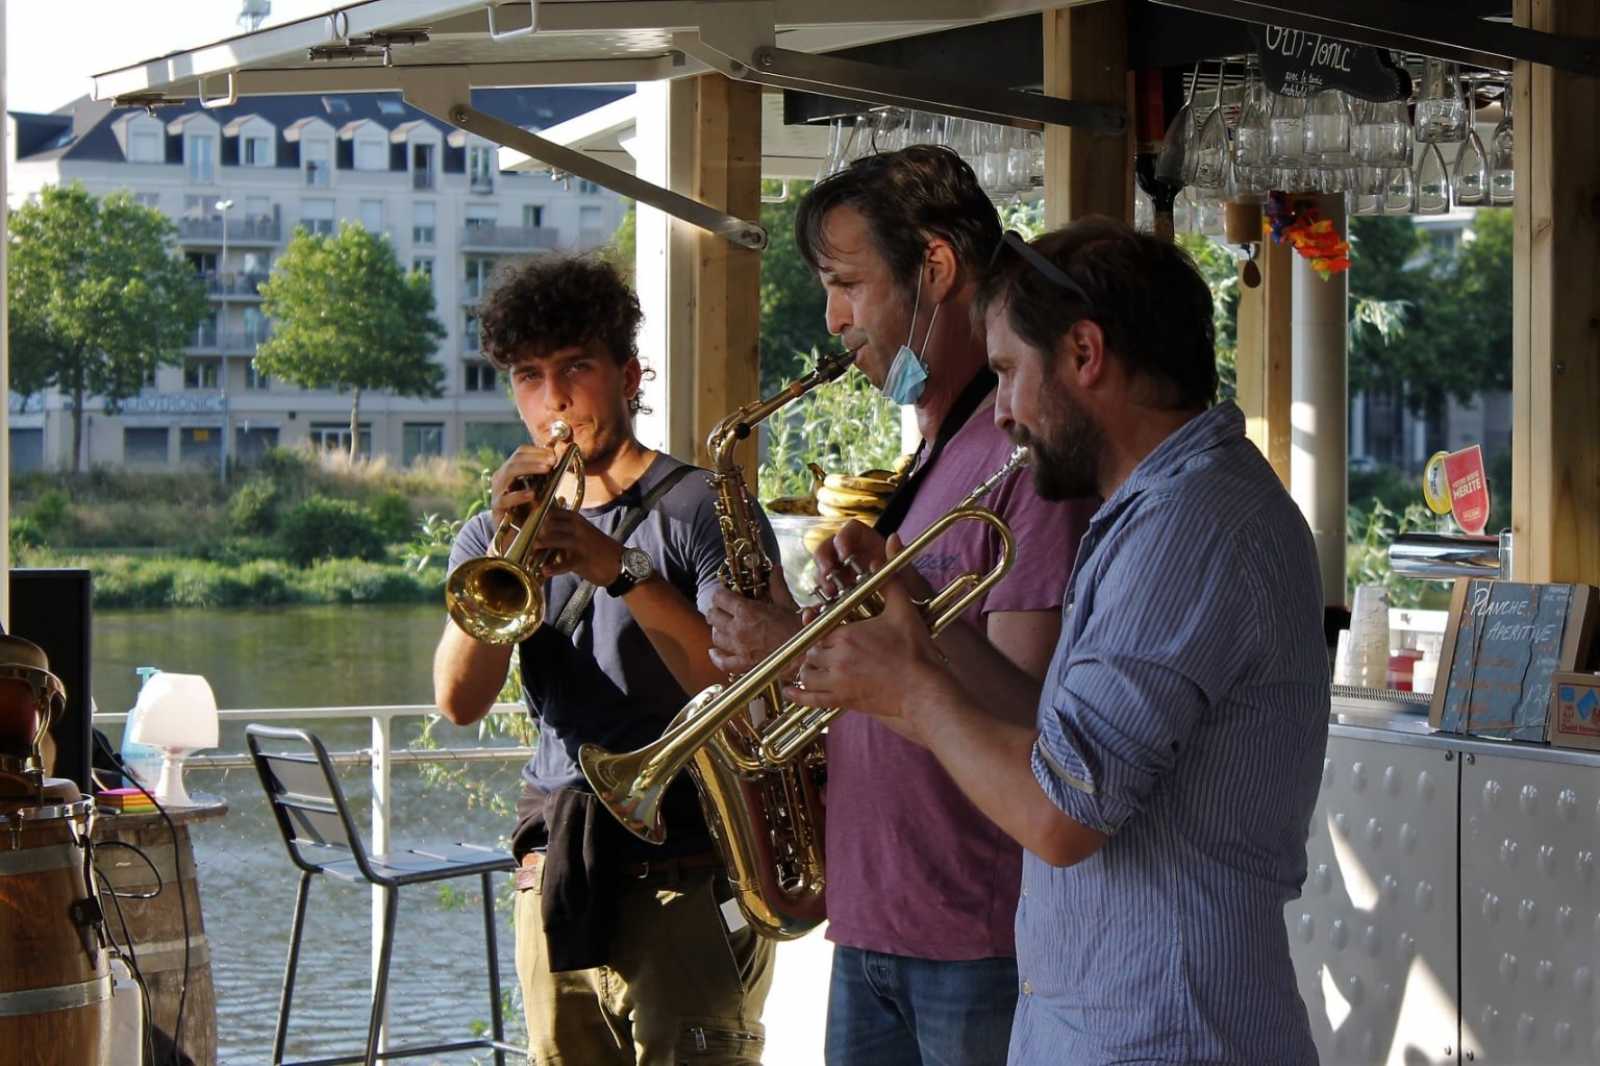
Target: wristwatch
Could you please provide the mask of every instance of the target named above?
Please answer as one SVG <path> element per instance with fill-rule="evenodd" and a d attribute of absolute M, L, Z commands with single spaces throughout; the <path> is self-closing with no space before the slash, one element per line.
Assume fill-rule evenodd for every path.
<path fill-rule="evenodd" d="M 653 562 L 646 552 L 638 548 L 624 547 L 621 556 L 621 569 L 618 577 L 605 587 L 605 592 L 614 597 L 622 597 L 638 585 L 650 579 L 655 573 Z"/>

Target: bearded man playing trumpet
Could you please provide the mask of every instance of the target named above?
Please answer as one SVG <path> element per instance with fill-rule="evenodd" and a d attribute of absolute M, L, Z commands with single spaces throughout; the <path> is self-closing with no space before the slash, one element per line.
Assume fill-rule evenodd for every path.
<path fill-rule="evenodd" d="M 517 856 L 516 953 L 534 1062 L 546 1064 L 758 1063 L 763 1043 L 760 1016 L 771 980 L 772 946 L 740 921 L 705 823 L 692 781 L 686 776 L 669 788 L 662 806 L 668 842 L 658 847 L 634 839 L 594 800 L 576 761 L 583 743 L 627 750 L 655 739 L 691 694 L 726 677 L 710 660 L 711 632 L 703 617 L 725 558 L 712 492 L 703 471 L 641 445 L 632 430 L 644 372 L 636 348 L 641 306 L 614 268 L 598 258 L 551 255 L 530 261 L 503 278 L 479 308 L 484 353 L 509 378 L 517 410 L 531 437 L 494 474 L 492 508 L 464 525 L 451 553 L 450 614 L 433 663 L 436 703 L 455 725 L 470 725 L 490 712 L 518 647 L 524 699 L 541 730 L 536 752 L 524 771 L 512 849 Z M 768 526 L 758 518 L 769 554 L 778 554 Z M 563 463 L 569 472 L 560 484 L 547 483 Z"/>
<path fill-rule="evenodd" d="M 986 1066 L 1002 1063 L 1018 989 L 1012 930 L 1021 867 L 1021 849 L 963 795 L 931 754 L 868 715 L 847 715 L 830 725 L 827 737 L 826 900 L 829 939 L 835 943 L 825 1044 L 829 1066 L 915 1066 L 920 1063 Z M 796 243 L 826 291 L 826 324 L 856 356 L 856 366 L 893 400 L 914 409 L 924 441 L 915 465 L 874 530 L 852 521 L 818 553 L 824 594 L 835 595 L 855 580 L 848 558 L 860 565 L 883 554 L 884 537 L 894 531 L 908 540 L 924 531 L 1006 463 L 1013 444 L 993 421 L 995 377 L 986 369 L 984 339 L 969 316 L 979 277 L 1002 234 L 995 209 L 967 164 L 947 149 L 919 146 L 862 159 L 812 188 L 796 212 Z M 1015 536 L 1017 564 L 946 631 L 940 645 L 979 680 L 992 673 L 1003 678 L 1019 717 L 1029 719 L 1059 626 L 1058 607 L 1077 541 L 1094 502 L 1054 503 L 1041 500 L 1024 472 L 1006 471 L 983 499 Z M 768 601 L 718 592 L 711 615 L 717 664 L 744 675 L 798 631 L 801 617 L 776 576 Z M 914 561 L 913 583 L 924 594 L 995 566 L 1003 548 L 994 528 L 969 521 L 952 528 Z"/>

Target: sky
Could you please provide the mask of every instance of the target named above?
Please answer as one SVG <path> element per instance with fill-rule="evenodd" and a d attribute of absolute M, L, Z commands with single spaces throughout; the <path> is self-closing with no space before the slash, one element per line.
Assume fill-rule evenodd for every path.
<path fill-rule="evenodd" d="M 91 75 L 242 32 L 237 19 L 243 0 L 5 0 L 5 106 L 12 111 L 50 112 L 91 90 Z M 272 0 L 268 26 L 337 8 L 339 0 Z"/>

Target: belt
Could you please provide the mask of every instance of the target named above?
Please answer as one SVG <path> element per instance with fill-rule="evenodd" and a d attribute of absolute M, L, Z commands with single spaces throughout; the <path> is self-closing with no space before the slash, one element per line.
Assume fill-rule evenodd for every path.
<path fill-rule="evenodd" d="M 678 884 L 699 873 L 722 870 L 726 867 L 719 853 L 711 851 L 623 865 L 618 870 L 619 876 L 627 880 L 648 882 L 654 884 Z M 523 856 L 515 876 L 517 889 L 539 888 L 546 854 L 541 851 L 530 851 Z"/>

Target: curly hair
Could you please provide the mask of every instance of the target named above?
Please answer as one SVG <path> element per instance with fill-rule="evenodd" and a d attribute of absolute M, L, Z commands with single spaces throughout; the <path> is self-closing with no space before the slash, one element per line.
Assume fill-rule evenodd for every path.
<path fill-rule="evenodd" d="M 637 296 L 615 265 L 597 255 L 547 253 L 502 267 L 478 309 L 481 349 L 488 362 L 501 372 L 509 372 L 517 363 L 562 349 L 599 341 L 620 366 L 638 357 L 637 336 L 643 313 Z M 630 415 L 644 410 L 639 392 L 628 399 Z M 653 371 L 645 370 L 645 378 L 653 377 Z"/>

